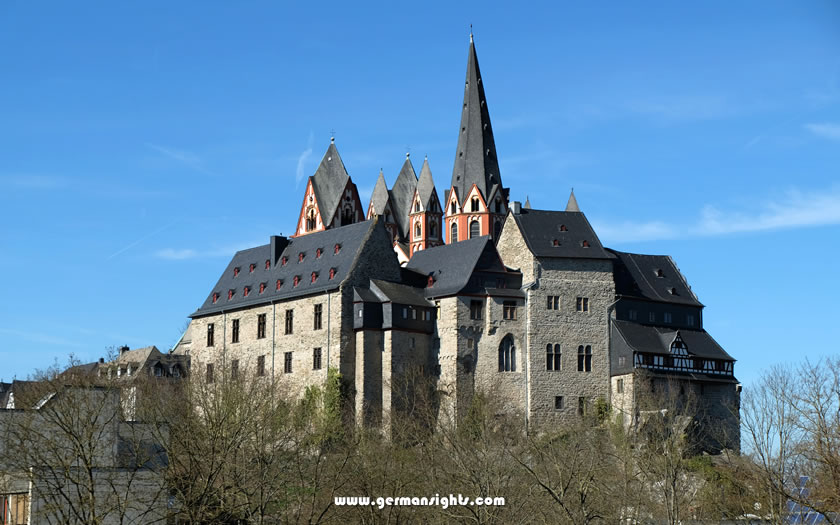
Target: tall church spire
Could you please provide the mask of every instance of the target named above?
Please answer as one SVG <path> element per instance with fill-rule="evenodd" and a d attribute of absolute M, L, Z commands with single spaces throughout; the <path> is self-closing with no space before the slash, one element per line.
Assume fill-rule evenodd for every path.
<path fill-rule="evenodd" d="M 489 203 L 496 191 L 501 190 L 501 179 L 494 140 L 485 93 L 472 34 L 471 32 L 464 96 L 458 143 L 455 158 L 451 187 L 456 193 L 459 200 L 463 202 L 474 183 L 485 202 Z"/>
<path fill-rule="evenodd" d="M 565 211 L 568 212 L 580 212 L 580 210 L 572 188 L 570 195 Z"/>

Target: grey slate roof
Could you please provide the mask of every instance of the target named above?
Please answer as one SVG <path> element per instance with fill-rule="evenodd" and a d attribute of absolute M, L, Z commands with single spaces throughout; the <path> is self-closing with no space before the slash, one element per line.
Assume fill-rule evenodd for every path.
<path fill-rule="evenodd" d="M 373 190 L 370 201 L 370 206 L 373 210 L 373 213 L 379 215 L 384 215 L 387 206 L 390 198 L 386 182 L 382 171 L 380 171 L 379 176 Z"/>
<path fill-rule="evenodd" d="M 351 271 L 351 266 L 367 237 L 373 233 L 374 228 L 385 228 L 382 221 L 370 220 L 297 237 L 290 239 L 277 263 L 266 270 L 265 261 L 270 259 L 270 244 L 244 250 L 236 253 L 201 307 L 189 316 L 194 318 L 240 308 L 336 289 Z M 335 267 L 336 273 L 333 279 L 329 280 L 329 270 Z M 259 286 L 263 282 L 267 284 L 264 293 L 259 294 Z M 311 272 L 318 272 L 316 283 L 311 282 Z M 283 282 L 281 289 L 276 291 L 276 282 L 280 278 Z M 249 297 L 244 297 L 244 286 L 250 286 Z M 295 288 L 293 283 L 295 275 L 300 277 L 299 285 Z M 213 303 L 213 292 L 220 293 L 217 302 Z M 228 290 L 235 290 L 233 298 L 228 300 Z M 339 253 L 335 255 L 334 250 L 336 244 L 340 245 Z M 300 252 L 304 254 L 303 262 L 298 262 Z M 234 270 L 238 266 L 239 274 L 234 277 Z M 250 264 L 255 264 L 255 270 L 250 272 Z M 323 251 L 318 258 L 316 253 L 319 248 Z M 284 266 L 281 262 L 283 257 L 288 259 Z"/>
<path fill-rule="evenodd" d="M 648 255 L 629 253 L 608 249 L 614 256 L 614 272 L 617 295 L 685 305 L 703 306 L 691 290 L 686 280 L 679 270 L 671 257 L 662 255 Z"/>
<path fill-rule="evenodd" d="M 426 299 L 425 300 L 423 289 L 396 283 L 372 279 L 371 281 L 371 290 L 380 302 L 389 302 L 410 305 L 428 307 L 435 305 Z"/>
<path fill-rule="evenodd" d="M 435 186 L 431 171 L 429 166 L 428 159 L 424 159 L 424 161 L 417 185 L 417 192 L 424 209 L 428 210 L 432 207 L 430 202 L 435 192 Z"/>
<path fill-rule="evenodd" d="M 550 211 L 522 208 L 519 214 L 513 214 L 514 218 L 531 252 L 537 257 L 552 257 L 606 259 L 613 258 L 610 254 L 606 252 L 597 236 L 583 213 L 579 212 Z"/>
<path fill-rule="evenodd" d="M 474 272 L 480 270 L 495 272 L 500 274 L 507 271 L 501 260 L 489 235 L 431 248 L 416 252 L 406 266 L 407 269 L 426 276 L 431 275 L 435 280 L 434 285 L 425 288 L 425 297 L 439 297 L 453 295 L 466 290 L 474 288 L 476 292 L 484 292 L 489 288 L 480 283 L 470 283 Z M 499 294 L 516 295 L 521 282 L 515 282 Z M 509 272 L 515 278 L 521 279 L 519 272 Z"/>
<path fill-rule="evenodd" d="M 474 183 L 488 204 L 492 194 L 502 185 L 493 133 L 474 42 L 471 36 L 468 61 L 463 105 L 451 185 L 455 189 L 459 200 L 464 200 Z"/>
<path fill-rule="evenodd" d="M 340 157 L 334 142 L 331 142 L 314 175 L 310 177 L 323 223 L 327 226 L 331 223 L 340 203 L 342 194 L 350 178 Z"/>
<path fill-rule="evenodd" d="M 390 191 L 390 201 L 397 224 L 400 230 L 400 236 L 406 240 L 409 236 L 409 214 L 411 209 L 412 201 L 417 185 L 417 177 L 409 158 L 408 154 L 404 163 L 395 182 L 393 187 Z"/>
<path fill-rule="evenodd" d="M 674 329 L 661 327 L 643 325 L 627 321 L 613 320 L 614 335 L 618 334 L 630 348 L 638 352 L 644 352 L 664 354 L 669 354 L 671 344 L 679 332 L 690 354 L 700 357 L 735 361 L 705 330 Z"/>

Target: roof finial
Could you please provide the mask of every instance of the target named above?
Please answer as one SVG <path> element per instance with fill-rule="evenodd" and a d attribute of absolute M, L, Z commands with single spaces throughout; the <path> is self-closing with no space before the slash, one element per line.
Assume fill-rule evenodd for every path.
<path fill-rule="evenodd" d="M 331 140 L 331 144 L 334 144 L 335 142 L 335 130 L 333 129 L 330 130 Z"/>
<path fill-rule="evenodd" d="M 579 206 L 575 197 L 573 188 L 572 188 L 565 212 L 580 212 Z"/>
<path fill-rule="evenodd" d="M 470 43 L 472 43 L 474 42 L 473 35 L 472 24 L 470 24 Z"/>

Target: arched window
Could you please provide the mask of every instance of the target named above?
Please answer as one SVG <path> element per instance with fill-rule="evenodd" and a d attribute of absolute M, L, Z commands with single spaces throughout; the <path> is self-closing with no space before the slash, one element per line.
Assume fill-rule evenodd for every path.
<path fill-rule="evenodd" d="M 458 223 L 454 222 L 451 224 L 450 239 L 450 243 L 458 242 L 458 229 L 457 224 Z"/>
<path fill-rule="evenodd" d="M 515 347 L 512 335 L 508 334 L 503 339 L 499 347 L 499 372 L 516 372 L 516 362 Z"/>
<path fill-rule="evenodd" d="M 591 372 L 592 366 L 592 350 L 590 345 L 582 345 L 578 347 L 578 371 Z"/>
<path fill-rule="evenodd" d="M 561 371 L 561 349 L 559 344 L 552 345 L 550 343 L 546 345 L 546 370 L 551 371 Z"/>
<path fill-rule="evenodd" d="M 307 213 L 306 224 L 306 231 L 313 231 L 316 227 L 316 218 L 314 209 L 312 209 Z"/>
<path fill-rule="evenodd" d="M 421 225 L 418 221 L 415 225 L 415 237 L 417 238 L 421 237 L 422 233 Z"/>
<path fill-rule="evenodd" d="M 355 214 L 352 209 L 348 206 L 349 207 L 345 207 L 342 213 L 342 220 L 341 225 L 347 225 L 355 223 Z"/>
<path fill-rule="evenodd" d="M 469 229 L 469 238 L 471 239 L 479 236 L 480 234 L 480 225 L 478 221 L 474 220 L 470 222 Z"/>
<path fill-rule="evenodd" d="M 450 210 L 451 208 L 451 214 L 455 214 L 456 212 L 456 205 L 453 201 L 451 204 Z"/>
<path fill-rule="evenodd" d="M 431 222 L 429 226 L 429 233 L 430 237 L 434 238 L 437 234 L 436 229 L 436 224 L 435 222 Z"/>
<path fill-rule="evenodd" d="M 478 212 L 479 210 L 479 200 L 476 196 L 471 199 L 471 211 L 474 212 Z"/>

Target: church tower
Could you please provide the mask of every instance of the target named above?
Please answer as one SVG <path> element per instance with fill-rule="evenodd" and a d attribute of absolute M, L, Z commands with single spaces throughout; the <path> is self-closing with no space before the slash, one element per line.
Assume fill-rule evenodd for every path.
<path fill-rule="evenodd" d="M 449 243 L 489 234 L 496 242 L 508 208 L 508 188 L 503 188 L 486 98 L 473 38 L 471 34 L 460 129 L 450 189 L 445 194 L 446 229 Z"/>
<path fill-rule="evenodd" d="M 410 229 L 410 257 L 418 251 L 443 244 L 442 235 L 442 211 L 427 158 L 423 164 L 415 193 L 412 201 L 413 203 L 409 217 Z"/>
<path fill-rule="evenodd" d="M 359 222 L 364 220 L 364 213 L 356 186 L 352 181 L 339 155 L 333 138 L 315 174 L 309 177 L 296 229 L 295 237 Z"/>

